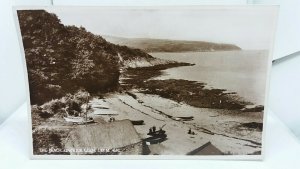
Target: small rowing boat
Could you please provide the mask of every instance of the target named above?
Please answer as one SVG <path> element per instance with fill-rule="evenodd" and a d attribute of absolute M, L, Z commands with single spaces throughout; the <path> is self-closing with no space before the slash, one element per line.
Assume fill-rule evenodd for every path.
<path fill-rule="evenodd" d="M 144 125 L 144 120 L 130 120 L 133 125 Z"/>
<path fill-rule="evenodd" d="M 105 109 L 99 109 L 97 110 L 96 110 L 92 113 L 95 115 L 106 115 L 113 116 L 111 115 L 116 115 L 120 114 L 116 111 Z"/>
<path fill-rule="evenodd" d="M 87 119 L 83 117 L 68 116 L 66 117 L 64 117 L 64 118 L 66 122 L 70 122 L 80 124 L 89 123 L 94 122 L 93 118 L 89 118 Z"/>
<path fill-rule="evenodd" d="M 194 119 L 194 117 L 192 116 L 181 116 L 177 117 L 174 117 L 174 120 L 179 121 L 189 121 Z"/>

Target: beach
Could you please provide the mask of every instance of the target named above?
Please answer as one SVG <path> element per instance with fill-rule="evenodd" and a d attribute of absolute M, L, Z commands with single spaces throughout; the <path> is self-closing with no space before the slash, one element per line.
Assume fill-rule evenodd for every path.
<path fill-rule="evenodd" d="M 241 112 L 233 110 L 224 111 L 219 109 L 199 108 L 180 103 L 154 95 L 131 92 L 137 97 L 135 98 L 125 93 L 123 94 L 111 94 L 102 99 L 96 98 L 92 99 L 89 104 L 93 107 L 88 116 L 93 117 L 96 123 L 86 125 L 93 125 L 109 123 L 110 115 L 97 115 L 93 114 L 98 110 L 97 106 L 104 104 L 109 107 L 109 111 L 115 111 L 119 113 L 113 116 L 117 122 L 125 119 L 132 120 L 143 120 L 145 125 L 134 125 L 134 127 L 140 137 L 141 141 L 150 137 L 147 135 L 149 128 L 155 126 L 158 128 L 165 125 L 163 129 L 166 131 L 167 139 L 159 143 L 148 146 L 150 150 L 149 154 L 155 154 L 170 155 L 179 154 L 183 155 L 203 145 L 208 142 L 210 142 L 225 154 L 234 155 L 241 155 L 254 154 L 261 151 L 261 139 L 262 131 L 258 128 L 251 128 L 243 126 L 243 124 L 253 122 L 262 123 L 262 113 L 258 112 Z M 67 124 L 63 121 L 57 124 L 58 118 L 53 118 L 38 127 L 39 129 L 44 128 L 51 130 L 62 130 L 68 133 L 81 127 L 80 125 Z M 191 121 L 175 120 L 173 117 L 192 116 L 195 118 Z M 189 129 L 195 132 L 194 136 L 187 133 Z M 88 142 L 84 144 L 93 144 Z"/>
<path fill-rule="evenodd" d="M 90 149 L 97 149 L 114 148 L 120 150 L 116 154 L 167 155 L 184 155 L 194 151 L 209 143 L 220 153 L 216 155 L 254 155 L 261 154 L 262 143 L 263 107 L 252 102 L 246 97 L 242 97 L 237 93 L 232 90 L 214 88 L 214 86 L 201 81 L 193 81 L 193 76 L 189 77 L 180 75 L 174 79 L 172 77 L 172 72 L 184 69 L 199 68 L 199 64 L 179 62 L 180 60 L 174 60 L 167 64 L 148 67 L 129 68 L 122 71 L 120 78 L 120 84 L 117 91 L 99 95 L 95 94 L 90 98 L 88 104 L 90 108 L 86 116 L 93 119 L 93 124 L 75 125 L 64 121 L 61 116 L 53 116 L 41 124 L 35 127 L 35 131 L 54 131 L 60 138 L 60 143 L 55 146 L 65 148 L 66 147 L 71 150 L 86 146 Z M 161 129 L 166 133 L 163 137 L 151 137 L 150 131 L 155 127 L 157 131 Z M 114 135 L 114 133 L 112 128 L 119 128 L 124 136 Z M 131 125 L 120 123 L 125 120 L 130 120 L 133 127 L 128 127 Z M 109 124 L 113 125 L 120 122 L 116 127 L 109 127 Z M 96 153 L 84 152 L 81 154 L 98 154 Z M 112 130 L 102 130 L 107 127 L 112 129 Z M 134 124 L 133 122 L 142 122 L 141 124 Z M 138 133 L 136 134 L 130 134 L 126 135 L 126 133 Z M 259 98 L 256 103 L 261 103 Z M 99 132 L 97 131 L 105 131 L 108 133 Z M 109 148 L 104 146 L 109 144 Z M 103 143 L 99 144 L 100 139 Z M 115 148 L 112 143 L 115 143 Z M 112 154 L 108 152 L 105 154 Z"/>
<path fill-rule="evenodd" d="M 241 113 L 231 110 L 225 111 L 216 109 L 196 108 L 182 103 L 178 103 L 171 100 L 162 98 L 156 95 L 151 95 L 139 93 L 133 93 L 136 95 L 136 99 L 131 96 L 126 94 L 118 95 L 112 95 L 105 99 L 105 101 L 114 111 L 118 111 L 120 113 L 114 118 L 117 120 L 127 119 L 132 120 L 138 120 L 143 119 L 145 123 L 144 125 L 135 125 L 135 128 L 143 140 L 146 139 L 149 128 L 153 126 L 159 127 L 165 125 L 164 129 L 167 134 L 167 139 L 159 144 L 153 145 L 150 148 L 152 154 L 185 154 L 199 147 L 209 141 L 223 152 L 229 154 L 242 155 L 251 154 L 261 150 L 261 131 L 256 128 L 250 129 L 252 128 L 243 127 L 242 124 L 252 122 L 262 123 L 261 113 L 253 112 L 249 116 L 247 112 Z M 193 116 L 195 120 L 189 121 L 176 121 L 169 116 L 175 117 L 184 116 Z M 93 116 L 95 119 L 100 118 L 108 121 L 110 117 L 97 116 Z M 95 104 L 103 102 L 102 100 L 94 99 L 91 104 Z M 195 135 L 189 135 L 187 131 L 191 128 L 195 133 Z"/>

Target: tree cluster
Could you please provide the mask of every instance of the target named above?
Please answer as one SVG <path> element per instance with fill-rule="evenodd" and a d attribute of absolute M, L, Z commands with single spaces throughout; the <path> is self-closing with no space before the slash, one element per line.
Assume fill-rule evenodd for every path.
<path fill-rule="evenodd" d="M 31 96 L 31 104 L 41 104 L 52 99 L 63 97 L 67 93 L 74 93 L 80 89 L 84 89 L 92 93 L 97 92 L 114 90 L 118 86 L 119 74 L 119 69 L 122 65 L 122 61 L 127 59 L 131 60 L 140 57 L 152 57 L 138 49 L 132 49 L 125 46 L 114 45 L 108 42 L 99 35 L 95 35 L 81 27 L 63 25 L 56 15 L 49 13 L 44 10 L 19 10 L 18 15 L 25 53 L 29 80 L 29 84 Z M 121 56 L 125 58 L 120 59 Z"/>

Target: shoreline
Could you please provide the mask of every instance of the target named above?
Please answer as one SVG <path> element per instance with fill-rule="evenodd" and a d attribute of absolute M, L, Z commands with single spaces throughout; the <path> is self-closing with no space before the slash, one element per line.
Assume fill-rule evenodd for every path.
<path fill-rule="evenodd" d="M 121 91 L 125 91 L 133 89 L 140 89 L 143 93 L 148 94 L 156 94 L 160 96 L 165 98 L 174 100 L 178 102 L 183 102 L 196 107 L 205 108 L 230 109 L 240 110 L 247 111 L 263 111 L 265 106 L 259 105 L 254 105 L 253 103 L 242 98 L 235 92 L 230 92 L 225 89 L 208 88 L 206 83 L 195 81 L 186 80 L 178 79 L 174 79 L 156 80 L 155 78 L 159 76 L 163 75 L 162 71 L 171 68 L 185 66 L 193 66 L 196 64 L 186 63 L 160 65 L 152 67 L 143 67 L 132 69 L 128 69 L 124 71 L 120 81 L 120 85 Z"/>
<path fill-rule="evenodd" d="M 169 138 L 159 144 L 150 145 L 150 154 L 185 154 L 208 142 L 210 142 L 225 154 L 240 155 L 252 154 L 261 150 L 261 131 L 257 128 L 242 127 L 244 123 L 262 123 L 260 113 L 245 114 L 238 114 L 233 110 L 228 110 L 224 112 L 218 109 L 202 108 L 197 108 L 183 103 L 179 103 L 169 99 L 162 98 L 157 95 L 145 94 L 134 91 L 135 98 L 126 93 L 116 93 L 109 95 L 102 99 L 95 98 L 91 100 L 90 105 L 97 105 L 106 103 L 111 111 L 116 111 L 120 113 L 115 117 L 118 122 L 126 119 L 131 120 L 137 120 L 144 119 L 145 125 L 134 125 L 135 129 L 141 138 L 141 140 L 147 139 L 148 128 L 155 126 L 159 127 L 165 125 L 165 130 Z M 79 126 L 65 123 L 63 120 L 60 124 L 52 124 L 53 120 L 57 122 L 57 118 L 53 118 L 52 120 L 41 125 L 39 130 L 44 130 L 42 126 L 52 132 L 57 131 L 57 133 L 62 132 L 62 140 L 66 139 L 71 131 L 76 131 Z M 90 111 L 89 116 L 95 118 L 95 123 L 86 126 L 95 126 L 109 123 L 109 116 L 92 114 L 98 108 L 94 108 L 94 110 Z M 171 117 L 182 116 L 188 116 L 192 115 L 195 118 L 191 121 L 176 121 Z M 190 127 L 196 134 L 192 135 L 186 134 Z"/>
<path fill-rule="evenodd" d="M 108 104 L 111 111 L 119 112 L 116 117 L 116 121 L 125 120 L 142 120 L 146 123 L 143 125 L 133 125 L 142 140 L 148 140 L 147 130 L 153 126 L 159 127 L 166 125 L 165 129 L 168 135 L 167 139 L 158 144 L 150 145 L 146 146 L 150 154 L 186 154 L 209 142 L 210 142 L 226 155 L 237 155 L 260 154 L 261 150 L 261 136 L 262 132 L 259 126 L 262 126 L 262 112 L 258 109 L 245 109 L 246 105 L 252 103 L 242 102 L 234 98 L 235 93 L 226 93 L 226 90 L 218 89 L 205 89 L 205 83 L 185 80 L 150 80 L 162 74 L 161 70 L 174 67 L 183 66 L 193 66 L 193 64 L 185 63 L 170 63 L 165 65 L 158 65 L 151 67 L 129 68 L 124 71 L 120 80 L 119 90 L 98 96 L 94 94 L 93 99 L 89 103 L 90 105 L 97 104 L 97 105 Z M 71 131 L 78 131 L 79 127 L 65 122 L 59 114 L 57 114 L 36 125 L 33 135 L 35 142 L 44 137 L 44 141 L 47 142 L 45 138 L 54 136 L 58 138 L 58 142 L 48 143 L 46 145 L 56 147 L 63 148 L 70 136 Z M 96 111 L 95 108 L 90 111 L 89 116 L 95 119 L 95 123 L 86 125 L 91 126 L 107 124 L 110 118 L 109 116 L 97 115 L 92 113 Z M 194 118 L 191 121 L 175 120 L 179 116 L 190 116 Z M 191 135 L 187 134 L 189 129 L 194 131 L 196 135 Z M 119 154 L 131 153 L 125 150 Z M 66 154 L 66 152 L 55 152 L 59 154 Z M 136 144 L 144 148 L 146 145 Z M 35 153 L 39 154 L 38 149 L 35 149 Z M 46 143 L 40 143 L 41 145 L 45 146 Z M 83 144 L 90 145 L 88 142 Z"/>

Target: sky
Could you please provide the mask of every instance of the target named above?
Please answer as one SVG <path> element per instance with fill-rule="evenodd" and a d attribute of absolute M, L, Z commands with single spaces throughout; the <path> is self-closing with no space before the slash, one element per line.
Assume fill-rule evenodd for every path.
<path fill-rule="evenodd" d="M 89 31 L 95 34 L 102 35 L 107 35 L 132 38 L 151 38 L 164 39 L 187 40 L 194 40 L 234 44 L 244 49 L 269 49 L 271 45 L 274 29 L 276 22 L 276 12 L 275 8 L 264 6 L 258 7 L 236 7 L 232 8 L 228 7 L 175 7 L 171 8 L 165 7 L 149 7 L 145 8 L 131 7 L 93 7 L 87 8 L 69 7 L 71 8 L 63 7 L 47 8 L 47 12 L 55 13 L 64 25 L 72 25 L 85 27 Z"/>

